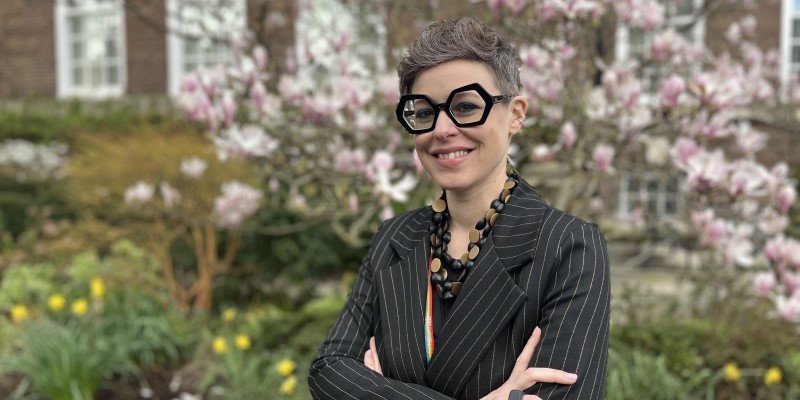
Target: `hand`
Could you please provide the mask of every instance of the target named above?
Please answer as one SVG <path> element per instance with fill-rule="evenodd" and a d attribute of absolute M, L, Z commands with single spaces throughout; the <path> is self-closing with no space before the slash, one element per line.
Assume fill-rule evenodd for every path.
<path fill-rule="evenodd" d="M 364 363 L 368 368 L 382 376 L 383 374 L 379 359 L 374 337 L 371 337 L 369 341 L 369 349 L 365 352 L 364 359 Z"/>
<path fill-rule="evenodd" d="M 556 383 L 563 384 L 573 384 L 577 379 L 577 375 L 568 373 L 563 371 L 549 368 L 529 368 L 531 358 L 538 343 L 541 337 L 541 329 L 536 327 L 531 337 L 526 344 L 521 353 L 518 357 L 509 379 L 500 387 L 481 399 L 482 400 L 508 400 L 511 390 L 525 390 L 531 387 L 538 382 Z M 524 400 L 541 400 L 540 397 L 533 395 L 525 395 Z"/>

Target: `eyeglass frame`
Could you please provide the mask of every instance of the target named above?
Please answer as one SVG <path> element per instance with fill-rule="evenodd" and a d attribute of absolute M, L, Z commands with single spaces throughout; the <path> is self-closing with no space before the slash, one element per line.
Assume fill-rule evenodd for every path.
<path fill-rule="evenodd" d="M 461 128 L 479 126 L 485 123 L 494 104 L 508 101 L 514 98 L 514 95 L 504 95 L 492 96 L 478 83 L 473 83 L 454 89 L 450 94 L 444 103 L 436 103 L 429 96 L 422 94 L 407 94 L 400 97 L 396 109 L 396 116 L 399 122 L 410 134 L 415 135 L 427 133 L 434 130 L 440 113 L 443 109 L 447 115 L 456 126 Z M 475 90 L 486 103 L 484 112 L 481 118 L 477 121 L 465 123 L 458 122 L 450 109 L 451 104 L 455 96 L 459 93 L 465 92 Z M 405 106 L 408 102 L 417 99 L 422 99 L 427 101 L 434 109 L 434 116 L 430 127 L 417 130 L 413 129 L 404 118 Z"/>

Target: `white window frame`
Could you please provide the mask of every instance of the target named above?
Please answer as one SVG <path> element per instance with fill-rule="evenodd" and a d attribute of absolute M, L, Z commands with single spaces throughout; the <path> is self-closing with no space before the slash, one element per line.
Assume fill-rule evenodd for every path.
<path fill-rule="evenodd" d="M 782 0 L 781 4 L 781 28 L 780 47 L 781 63 L 780 67 L 781 73 L 781 79 L 785 87 L 787 87 L 791 77 L 792 73 L 796 74 L 800 74 L 800 63 L 793 67 L 792 54 L 792 49 L 795 44 L 800 45 L 800 38 L 796 39 L 793 36 L 793 21 L 796 19 L 800 20 L 800 7 L 795 7 L 800 5 L 798 0 Z"/>
<path fill-rule="evenodd" d="M 168 94 L 173 97 L 179 96 L 183 79 L 187 74 L 193 72 L 184 70 L 184 66 L 186 62 L 186 35 L 197 35 L 197 32 L 188 32 L 184 24 L 181 20 L 181 16 L 175 12 L 181 8 L 181 0 L 166 0 L 166 20 L 167 32 L 166 36 L 167 44 L 167 78 Z M 240 28 L 243 32 L 247 27 L 247 0 L 230 0 L 241 15 Z M 237 27 L 232 28 L 228 27 L 224 31 L 229 32 L 234 31 Z M 206 1 L 210 4 L 213 1 Z"/>
<path fill-rule="evenodd" d="M 76 97 L 98 99 L 120 96 L 124 94 L 127 83 L 127 61 L 125 13 L 122 0 L 113 0 L 106 3 L 97 3 L 93 0 L 82 0 L 83 4 L 77 9 L 70 7 L 69 0 L 56 0 L 54 9 L 56 56 L 56 98 Z M 79 86 L 74 84 L 72 71 L 74 67 L 72 48 L 72 35 L 69 24 L 69 18 L 78 15 L 87 15 L 109 13 L 114 14 L 111 18 L 117 18 L 119 27 L 118 38 L 118 55 L 117 81 L 114 85 L 103 82 L 100 86 L 93 87 L 86 84 Z M 105 70 L 101 73 L 105 75 Z"/>
<path fill-rule="evenodd" d="M 618 62 L 627 60 L 631 57 L 630 34 L 630 28 L 622 24 L 618 24 L 616 31 L 615 58 Z M 666 7 L 666 13 L 664 25 L 672 27 L 677 30 L 678 27 L 687 25 L 692 22 L 693 15 L 674 15 L 677 11 L 673 2 L 668 0 L 660 2 Z M 705 16 L 701 16 L 692 28 L 690 43 L 699 44 L 705 44 L 706 19 Z M 649 51 L 648 49 L 652 41 L 652 34 L 645 33 L 644 43 L 645 51 Z M 703 4 L 703 0 L 693 0 L 694 10 L 699 10 Z M 649 71 L 643 71 L 644 74 Z"/>
<path fill-rule="evenodd" d="M 636 208 L 641 207 L 645 213 L 650 213 L 649 204 L 640 204 L 637 198 L 631 198 L 630 185 L 631 181 L 636 180 L 639 186 L 647 185 L 647 196 L 655 196 L 656 204 L 656 211 L 648 215 L 654 215 L 659 218 L 667 218 L 679 216 L 685 205 L 685 200 L 681 193 L 680 186 L 680 182 L 675 182 L 674 190 L 670 190 L 670 184 L 654 176 L 646 174 L 640 177 L 636 177 L 628 173 L 621 174 L 619 182 L 619 190 L 617 210 L 617 219 L 624 221 L 631 221 L 633 218 L 633 212 Z M 671 200 L 676 204 L 674 212 L 667 212 L 667 202 Z M 655 194 L 649 190 L 649 184 L 652 182 L 657 183 L 657 188 Z"/>

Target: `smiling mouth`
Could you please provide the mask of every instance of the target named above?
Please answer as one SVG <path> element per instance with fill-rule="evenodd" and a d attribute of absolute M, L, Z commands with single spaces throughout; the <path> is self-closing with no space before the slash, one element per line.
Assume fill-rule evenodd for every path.
<path fill-rule="evenodd" d="M 443 159 L 448 160 L 467 155 L 470 151 L 464 150 L 459 150 L 461 151 L 457 151 L 449 153 L 444 153 L 436 154 L 437 159 Z"/>

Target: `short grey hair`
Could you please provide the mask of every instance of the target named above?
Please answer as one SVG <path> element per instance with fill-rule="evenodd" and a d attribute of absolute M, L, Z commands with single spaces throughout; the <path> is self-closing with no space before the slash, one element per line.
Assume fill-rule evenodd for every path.
<path fill-rule="evenodd" d="M 494 75 L 495 83 L 504 95 L 519 95 L 522 90 L 519 72 L 521 61 L 516 49 L 499 35 L 484 24 L 470 17 L 464 17 L 457 19 L 432 23 L 421 32 L 411 47 L 402 57 L 397 67 L 400 83 L 401 94 L 409 94 L 416 79 L 421 73 L 440 64 L 457 59 L 473 60 L 485 63 Z"/>

